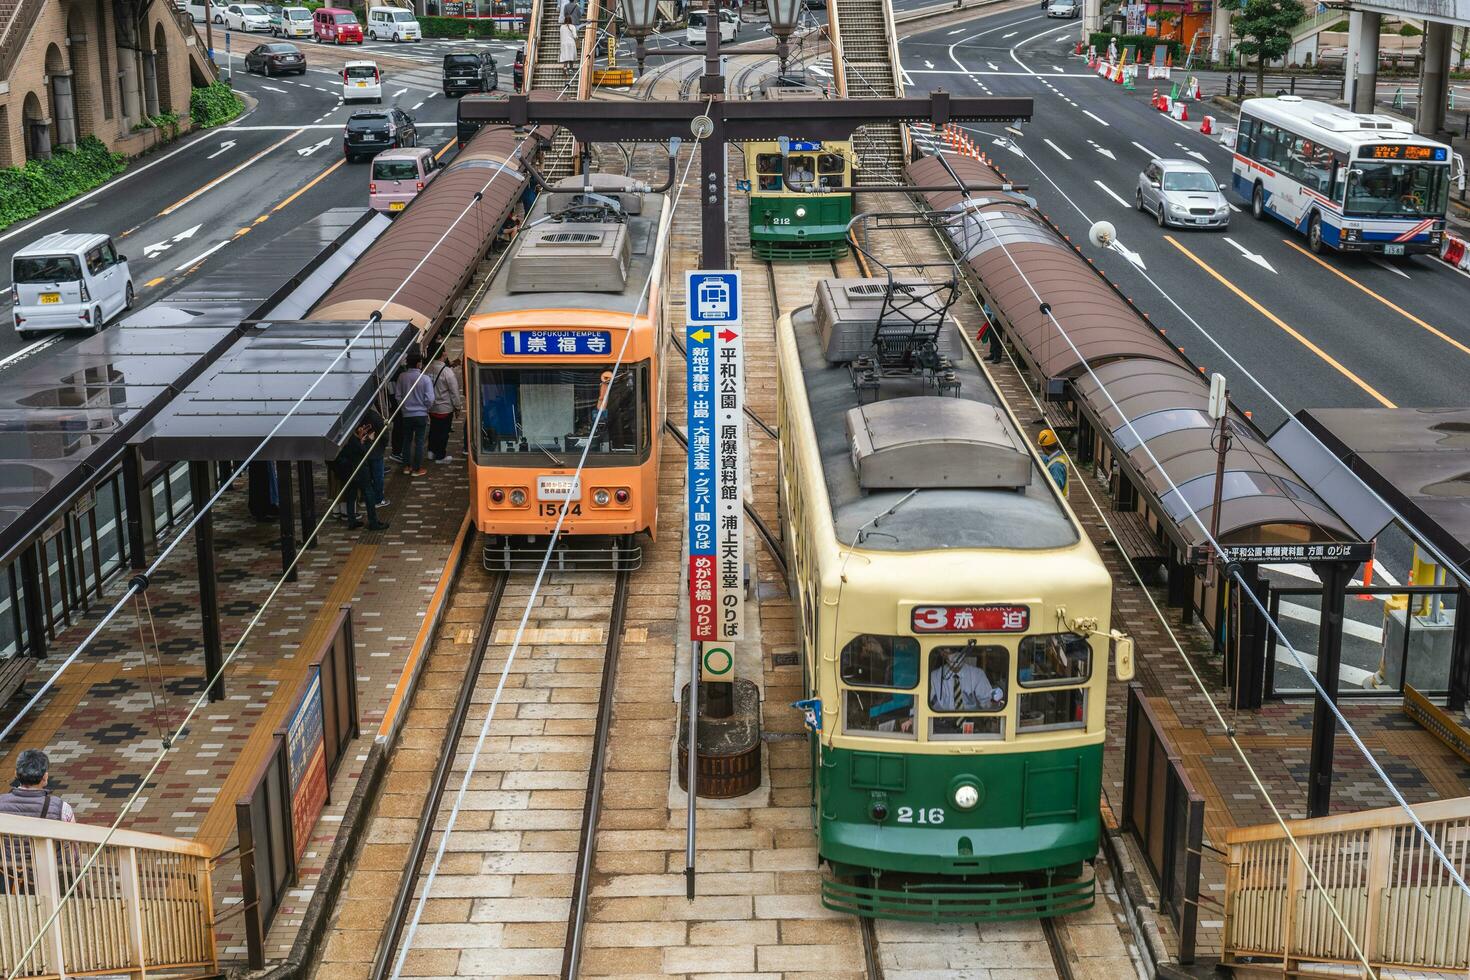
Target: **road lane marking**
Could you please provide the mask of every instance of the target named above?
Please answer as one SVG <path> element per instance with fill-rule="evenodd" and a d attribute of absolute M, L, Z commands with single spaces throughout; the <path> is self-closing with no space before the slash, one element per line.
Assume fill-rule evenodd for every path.
<path fill-rule="evenodd" d="M 1397 408 L 1397 405 L 1331 355 L 1268 310 L 1170 235 L 1164 235 L 1164 239 L 1257 312 L 1301 344 L 1386 408 Z"/>
<path fill-rule="evenodd" d="M 1118 204 L 1126 208 L 1131 207 L 1125 200 L 1108 187 L 1102 181 L 1094 179 L 1093 183 L 1115 200 Z"/>
<path fill-rule="evenodd" d="M 1410 279 L 1409 274 L 1400 269 L 1395 266 L 1388 263 L 1381 259 L 1374 258 L 1370 260 L 1373 264 L 1405 279 Z"/>
<path fill-rule="evenodd" d="M 342 123 L 327 123 L 325 124 L 268 125 L 244 127 L 231 127 L 230 132 L 262 132 L 291 130 L 293 136 L 305 131 L 314 130 L 340 130 L 344 127 Z M 418 129 L 430 128 L 449 128 L 454 127 L 458 124 L 452 120 L 441 122 L 421 122 L 415 124 Z"/>
<path fill-rule="evenodd" d="M 454 146 L 456 141 L 452 140 L 448 142 L 439 150 L 434 154 L 434 158 L 436 161 L 442 157 L 450 148 Z"/>
<path fill-rule="evenodd" d="M 345 165 L 345 159 L 340 159 L 324 170 L 310 181 L 272 208 L 272 213 L 278 212 L 290 204 L 330 174 Z"/>
<path fill-rule="evenodd" d="M 1056 144 L 1046 137 L 1042 140 L 1064 159 L 1069 161 L 1073 158 L 1063 150 Z"/>
<path fill-rule="evenodd" d="M 245 169 L 297 136 L 303 131 L 303 127 L 294 127 L 292 133 L 268 147 L 224 174 L 215 178 L 182 199 L 158 213 L 158 217 L 167 216 Z"/>
<path fill-rule="evenodd" d="M 1102 125 L 1106 127 L 1111 125 L 1105 120 L 1088 110 L 1083 110 L 1083 113 Z"/>
<path fill-rule="evenodd" d="M 199 263 L 214 253 L 229 244 L 234 239 L 228 239 L 217 244 L 204 252 L 176 267 L 173 271 L 178 272 L 186 270 Z"/>
<path fill-rule="evenodd" d="M 1001 40 L 1009 39 L 1020 32 L 1013 31 L 1012 32 L 1002 35 Z"/>
<path fill-rule="evenodd" d="M 160 276 L 150 280 L 144 284 L 144 288 L 151 288 L 165 281 L 166 277 Z"/>
<path fill-rule="evenodd" d="M 415 111 L 419 109 L 424 105 L 423 101 L 418 102 L 418 103 L 411 107 L 411 111 Z"/>
<path fill-rule="evenodd" d="M 0 368 L 4 368 L 22 359 L 30 354 L 45 348 L 60 341 L 62 337 L 61 333 L 34 342 L 14 352 L 0 360 Z"/>
<path fill-rule="evenodd" d="M 1386 307 L 1398 313 L 1410 321 L 1463 353 L 1470 355 L 1470 347 L 1453 338 L 1364 285 L 1290 240 L 1282 240 L 1293 249 L 1376 300 Z"/>
<path fill-rule="evenodd" d="M 1133 145 L 1142 151 L 1152 159 L 1159 159 L 1157 154 L 1147 148 L 1137 141 L 1130 141 Z"/>

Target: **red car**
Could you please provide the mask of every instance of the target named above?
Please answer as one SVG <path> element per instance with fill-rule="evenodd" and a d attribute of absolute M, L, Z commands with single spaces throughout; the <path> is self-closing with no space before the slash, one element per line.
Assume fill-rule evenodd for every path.
<path fill-rule="evenodd" d="M 323 7 L 316 10 L 313 16 L 314 40 L 318 43 L 328 42 L 337 44 L 350 43 L 363 44 L 364 38 L 361 26 L 353 12 L 343 8 Z"/>

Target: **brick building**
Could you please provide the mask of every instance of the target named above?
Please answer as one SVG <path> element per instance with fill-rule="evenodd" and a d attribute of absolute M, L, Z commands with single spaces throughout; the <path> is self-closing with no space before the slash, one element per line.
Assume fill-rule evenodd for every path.
<path fill-rule="evenodd" d="M 29 159 L 48 157 L 54 148 L 74 146 L 80 138 L 93 134 L 116 151 L 133 155 L 150 148 L 159 138 L 157 131 L 133 129 L 144 117 L 170 111 L 186 116 L 192 86 L 212 80 L 214 75 L 190 19 L 169 0 L 0 0 L 0 167 L 20 166 Z"/>

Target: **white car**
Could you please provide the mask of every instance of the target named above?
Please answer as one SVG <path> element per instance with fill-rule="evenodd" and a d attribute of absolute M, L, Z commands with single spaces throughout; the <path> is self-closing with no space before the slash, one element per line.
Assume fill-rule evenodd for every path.
<path fill-rule="evenodd" d="M 223 23 L 233 30 L 268 33 L 271 27 L 269 13 L 262 7 L 256 5 L 234 3 L 223 7 L 221 12 L 215 14 L 215 23 Z"/>
<path fill-rule="evenodd" d="M 313 24 L 311 10 L 305 7 L 293 6 L 288 6 L 281 9 L 279 24 L 272 24 L 272 33 L 285 38 L 307 38 L 313 36 Z"/>
<path fill-rule="evenodd" d="M 693 45 L 704 45 L 706 41 L 707 15 L 704 11 L 691 11 L 688 15 L 686 31 L 686 43 Z M 719 13 L 720 44 L 726 44 L 734 42 L 741 23 L 739 16 L 732 11 L 721 8 Z"/>
<path fill-rule="evenodd" d="M 359 100 L 369 100 L 379 104 L 382 100 L 382 80 L 380 72 L 374 61 L 367 60 L 347 61 L 342 72 L 342 99 L 344 103 Z"/>
<path fill-rule="evenodd" d="M 118 254 L 111 238 L 103 234 L 55 233 L 42 238 L 15 253 L 12 262 L 15 332 L 21 339 L 42 331 L 75 330 L 99 331 L 111 317 L 133 306 L 135 293 L 126 257 Z"/>
<path fill-rule="evenodd" d="M 422 40 L 422 32 L 413 12 L 407 9 L 392 7 L 374 7 L 369 9 L 367 21 L 367 33 L 370 40 L 417 41 Z"/>

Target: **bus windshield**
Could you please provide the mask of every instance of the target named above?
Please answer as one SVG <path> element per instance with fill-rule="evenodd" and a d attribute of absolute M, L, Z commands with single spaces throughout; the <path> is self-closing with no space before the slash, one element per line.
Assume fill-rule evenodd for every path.
<path fill-rule="evenodd" d="M 1446 166 L 1413 163 L 1354 160 L 1349 178 L 1344 212 L 1351 214 L 1425 216 L 1445 214 L 1447 206 L 1449 170 Z"/>
<path fill-rule="evenodd" d="M 562 466 L 565 453 L 574 463 L 591 440 L 589 459 L 597 454 L 638 455 L 647 441 L 647 399 L 639 396 L 646 388 L 647 363 L 618 369 L 615 377 L 612 365 L 509 368 L 477 365 L 479 453 L 533 454 L 542 460 L 549 454 Z M 592 428 L 604 387 L 609 385 L 606 416 Z"/>

